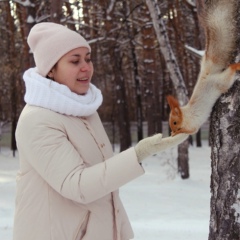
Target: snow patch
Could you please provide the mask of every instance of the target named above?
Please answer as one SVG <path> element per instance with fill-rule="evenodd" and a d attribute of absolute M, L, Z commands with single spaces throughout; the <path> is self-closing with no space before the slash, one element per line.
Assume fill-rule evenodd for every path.
<path fill-rule="evenodd" d="M 120 189 L 121 198 L 127 212 L 135 234 L 134 240 L 156 240 L 160 239 L 165 240 L 201 240 L 208 239 L 210 211 L 210 174 L 211 170 L 210 149 L 208 146 L 208 141 L 205 141 L 202 148 L 192 147 L 189 148 L 190 179 L 182 180 L 177 174 L 176 160 L 177 154 L 177 148 L 162 152 L 143 161 L 143 166 L 146 174 L 128 183 Z M 8 149 L 5 151 L 2 147 L 0 155 L 0 240 L 12 240 L 15 199 L 16 183 L 15 177 L 19 167 L 18 157 L 12 158 L 12 152 Z M 239 213 L 239 204 L 236 208 Z"/>
<path fill-rule="evenodd" d="M 144 63 L 153 63 L 155 61 L 152 59 L 144 59 Z"/>
<path fill-rule="evenodd" d="M 238 190 L 237 198 L 235 203 L 233 204 L 231 208 L 235 210 L 234 216 L 235 216 L 237 224 L 238 223 L 240 223 L 240 190 Z"/>
<path fill-rule="evenodd" d="M 35 22 L 34 18 L 30 15 L 29 15 L 27 19 L 27 23 L 31 23 L 30 24 Z"/>

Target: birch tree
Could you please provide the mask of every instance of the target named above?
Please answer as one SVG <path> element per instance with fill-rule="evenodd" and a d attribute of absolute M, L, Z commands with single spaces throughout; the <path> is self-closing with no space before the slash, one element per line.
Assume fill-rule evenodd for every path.
<path fill-rule="evenodd" d="M 163 55 L 168 69 L 179 101 L 182 106 L 187 103 L 188 99 L 187 95 L 188 95 L 187 89 L 186 87 L 180 70 L 175 56 L 171 47 L 164 21 L 157 0 L 146 0 L 146 3 L 149 9 L 150 13 L 153 23 L 157 39 L 159 43 L 161 52 Z M 188 140 L 187 140 L 178 146 L 178 170 L 182 178 L 189 178 L 188 155 Z"/>
<path fill-rule="evenodd" d="M 240 112 L 240 101 L 239 97 L 240 87 L 240 83 L 238 80 L 230 91 L 221 97 L 215 106 L 211 117 L 210 134 L 210 142 L 212 150 L 211 156 L 212 162 L 211 189 L 211 206 L 210 227 L 209 240 L 240 240 L 240 151 L 239 147 L 240 143 L 240 130 L 239 126 Z"/>

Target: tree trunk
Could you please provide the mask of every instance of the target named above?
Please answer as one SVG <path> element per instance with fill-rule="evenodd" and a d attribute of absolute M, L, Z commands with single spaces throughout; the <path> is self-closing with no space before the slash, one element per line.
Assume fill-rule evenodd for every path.
<path fill-rule="evenodd" d="M 200 128 L 197 133 L 196 136 L 196 146 L 198 147 L 202 147 L 201 136 L 201 128 Z"/>
<path fill-rule="evenodd" d="M 167 32 L 157 0 L 146 0 L 146 2 L 150 12 L 158 41 L 160 46 L 161 53 L 163 54 L 168 69 L 179 101 L 181 105 L 186 104 L 188 100 L 187 94 L 187 90 L 181 73 L 176 59 L 171 46 L 170 42 L 168 38 Z M 188 148 L 188 140 L 179 145 L 183 145 L 178 148 L 178 163 L 183 165 L 178 166 L 179 172 L 183 179 L 189 177 L 189 173 L 187 165 L 188 165 L 188 150 L 183 147 Z M 179 151 L 183 151 L 183 155 L 181 152 Z M 187 172 L 184 173 L 185 169 Z"/>
<path fill-rule="evenodd" d="M 21 64 L 22 72 L 23 72 L 27 69 L 33 66 L 34 61 L 33 60 L 33 56 L 34 55 L 30 54 L 29 47 L 26 40 L 31 28 L 33 27 L 35 23 L 36 13 L 35 5 L 33 2 L 33 0 L 30 0 L 28 5 L 26 6 L 25 6 L 21 4 L 17 4 L 17 6 L 19 17 L 19 21 L 21 32 L 21 36 L 23 44 L 23 54 Z M 23 3 L 26 1 L 20 1 Z"/>
<path fill-rule="evenodd" d="M 159 75 L 156 71 L 157 67 L 155 49 L 154 47 L 155 43 L 154 29 L 152 24 L 145 24 L 141 29 L 142 43 L 144 47 L 143 56 L 143 64 L 144 68 L 143 73 L 143 85 L 144 91 L 143 95 L 146 102 L 146 118 L 148 129 L 148 136 L 150 136 L 161 130 L 162 132 L 162 125 L 158 123 L 162 123 L 162 119 L 160 103 L 159 98 L 159 90 L 160 86 Z M 142 18 L 146 19 L 145 21 L 151 22 L 151 18 L 148 10 L 146 5 L 143 5 L 141 9 L 141 14 Z"/>
<path fill-rule="evenodd" d="M 140 82 L 140 78 L 138 70 L 138 64 L 136 55 L 135 44 L 133 43 L 134 35 L 133 37 L 132 27 L 130 21 L 127 20 L 125 21 L 126 25 L 126 29 L 128 34 L 129 40 L 130 50 L 132 61 L 133 67 L 132 65 L 133 70 L 132 74 L 134 79 L 135 84 L 136 104 L 136 111 L 137 129 L 137 141 L 139 141 L 143 139 L 143 122 L 142 103 L 141 89 Z M 127 14 L 129 12 L 129 8 L 126 1 L 123 1 L 123 8 Z"/>
<path fill-rule="evenodd" d="M 230 91 L 221 97 L 215 106 L 212 113 L 210 127 L 211 130 L 210 135 L 210 142 L 212 150 L 211 159 L 212 157 L 211 194 L 212 192 L 211 201 L 211 206 L 210 227 L 209 240 L 240 240 L 240 147 L 240 130 L 239 126 L 240 110 L 240 100 L 239 96 L 240 88 L 240 83 L 238 80 Z"/>
<path fill-rule="evenodd" d="M 88 0 L 83 0 L 82 3 L 82 7 L 81 4 L 79 4 L 82 8 L 82 13 L 83 15 L 80 24 L 79 30 L 80 34 L 86 38 L 86 40 L 89 40 L 91 37 L 91 30 L 90 28 L 92 24 L 91 19 L 90 10 L 92 2 Z"/>
<path fill-rule="evenodd" d="M 15 133 L 18 116 L 17 113 L 17 104 L 18 106 L 17 96 L 19 92 L 17 90 L 17 82 L 19 81 L 17 78 L 16 69 L 13 69 L 10 74 L 9 79 L 11 83 L 11 93 L 10 97 L 11 101 L 11 121 L 12 125 L 11 130 L 11 148 L 13 152 L 13 156 L 15 157 L 15 152 L 17 149 L 16 141 L 15 137 Z M 8 15 L 7 26 L 9 30 L 8 34 L 9 50 L 8 48 L 9 54 L 9 61 L 12 66 L 14 65 L 14 60 L 16 56 L 15 50 L 15 46 L 14 25 L 14 20 L 11 14 L 11 7 L 9 2 L 6 2 L 6 9 L 5 9 L 8 13 Z"/>
<path fill-rule="evenodd" d="M 117 115 L 117 119 L 119 128 L 120 148 L 120 152 L 125 150 L 131 146 L 131 138 L 130 125 L 128 109 L 128 105 L 126 99 L 126 93 L 124 80 L 121 74 L 122 64 L 122 58 L 121 53 L 119 48 L 115 49 L 114 53 L 115 55 L 115 59 L 118 59 L 117 64 L 115 67 L 115 71 L 116 73 L 115 78 L 116 86 L 116 97 Z"/>
<path fill-rule="evenodd" d="M 51 10 L 51 16 L 50 18 L 51 22 L 60 23 L 60 22 L 62 15 L 62 0 L 51 0 L 51 7 L 50 12 Z"/>
<path fill-rule="evenodd" d="M 188 153 L 189 141 L 187 140 L 178 146 L 178 156 L 177 161 L 178 159 L 178 171 L 182 179 L 185 179 L 189 178 L 189 163 L 188 165 L 189 160 Z"/>

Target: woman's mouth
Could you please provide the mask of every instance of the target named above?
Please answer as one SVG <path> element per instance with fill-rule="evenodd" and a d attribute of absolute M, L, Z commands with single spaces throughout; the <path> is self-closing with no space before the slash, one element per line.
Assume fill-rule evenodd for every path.
<path fill-rule="evenodd" d="M 77 78 L 77 81 L 80 82 L 88 82 L 89 78 L 85 77 L 83 78 Z"/>

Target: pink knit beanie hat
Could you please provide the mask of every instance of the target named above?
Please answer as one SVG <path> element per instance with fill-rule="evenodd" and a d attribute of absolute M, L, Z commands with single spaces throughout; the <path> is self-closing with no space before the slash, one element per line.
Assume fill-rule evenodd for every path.
<path fill-rule="evenodd" d="M 86 47 L 91 51 L 90 47 L 86 40 L 78 33 L 67 28 L 62 25 L 54 23 L 48 22 L 45 22 L 34 25 L 29 34 L 27 41 L 33 54 L 38 73 L 44 77 L 46 77 L 49 72 L 62 56 L 74 49 L 80 47 Z"/>

